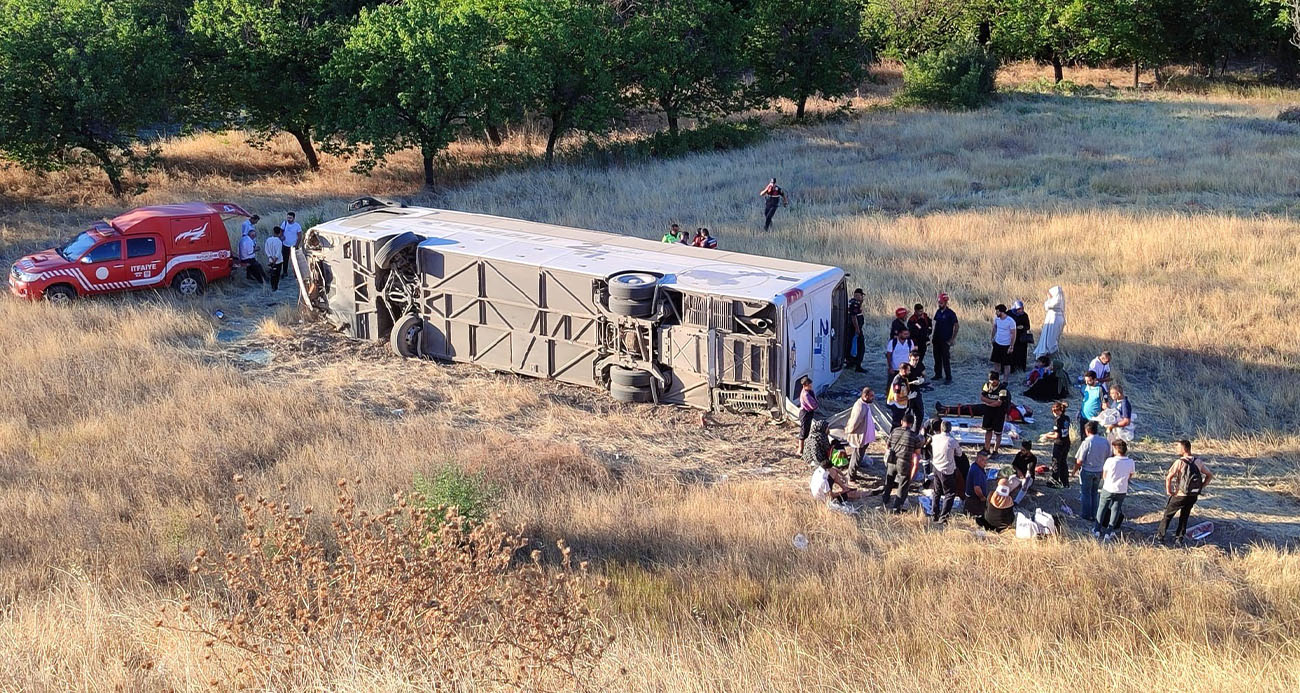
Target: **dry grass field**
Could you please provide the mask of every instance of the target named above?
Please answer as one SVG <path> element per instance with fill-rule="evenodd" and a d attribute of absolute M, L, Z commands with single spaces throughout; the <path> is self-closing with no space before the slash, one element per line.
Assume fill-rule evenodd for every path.
<path fill-rule="evenodd" d="M 358 503 L 378 510 L 422 476 L 452 466 L 484 479 L 493 509 L 554 558 L 554 540 L 564 538 L 607 582 L 594 606 L 600 625 L 615 636 L 592 688 L 647 691 L 857 690 L 1294 691 L 1300 683 L 1300 353 L 1289 313 L 1299 288 L 1300 128 L 1273 119 L 1299 92 L 1246 87 L 1195 93 L 1109 90 L 1126 76 L 1075 72 L 1066 77 L 1101 88 L 1076 96 L 1012 93 L 982 112 L 944 113 L 890 109 L 883 85 L 864 95 L 854 117 L 774 130 L 770 139 L 744 150 L 661 161 L 536 167 L 537 145 L 520 136 L 500 152 L 463 142 L 448 153 L 447 184 L 435 196 L 418 191 L 418 160 L 399 158 L 367 180 L 331 159 L 319 175 L 299 170 L 290 141 L 250 150 L 238 134 L 208 134 L 164 144 L 164 165 L 135 204 L 196 199 L 231 200 L 275 218 L 292 208 L 308 221 L 338 214 L 358 192 L 394 195 L 416 202 L 655 237 L 671 222 L 712 228 L 724 247 L 842 265 L 863 287 L 878 349 L 892 308 L 949 292 L 963 321 L 957 381 L 926 400 L 969 401 L 978 387 L 992 304 L 1023 298 L 1037 324 L 1047 287 L 1065 286 L 1068 310 L 1064 347 L 1073 373 L 1099 349 L 1109 348 L 1139 412 L 1139 482 L 1129 501 L 1130 540 L 1103 547 L 1078 530 L 1043 543 L 976 535 L 966 519 L 938 532 L 913 515 L 845 517 L 810 502 L 790 428 L 730 415 L 703 429 L 695 413 L 626 407 L 584 390 L 493 375 L 470 367 L 398 360 L 380 346 L 346 342 L 294 311 L 289 290 L 273 296 L 229 280 L 191 304 L 151 295 L 84 301 L 66 311 L 0 300 L 0 660 L 0 690 L 194 690 L 231 687 L 197 635 L 153 627 L 156 612 L 187 590 L 211 594 L 216 586 L 186 572 L 196 551 L 230 545 L 209 518 L 234 511 L 237 473 L 248 489 L 323 509 L 332 506 L 336 479 L 358 477 Z M 121 209 L 93 175 L 71 172 L 41 177 L 0 169 L 0 256 L 7 261 Z M 1219 475 L 1194 514 L 1217 523 L 1211 545 L 1176 551 L 1150 545 L 1170 440 L 1189 435 Z M 473 662 L 440 663 L 434 651 L 426 668 L 348 665 L 298 671 L 276 689 L 358 691 L 447 688 L 446 669 L 472 673 Z M 762 233 L 758 189 L 774 175 L 792 194 L 770 233 Z M 828 400 L 843 403 L 863 381 L 879 388 L 881 373 L 843 378 Z M 1033 504 L 1054 511 L 1075 496 L 1046 490 Z M 1041 76 L 1021 65 L 1007 72 L 1008 85 Z M 453 689 L 490 689 L 470 677 Z"/>

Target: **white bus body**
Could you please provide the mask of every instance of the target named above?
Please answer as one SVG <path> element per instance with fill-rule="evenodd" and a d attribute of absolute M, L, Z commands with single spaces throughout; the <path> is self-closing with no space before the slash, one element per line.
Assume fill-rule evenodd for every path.
<path fill-rule="evenodd" d="M 797 413 L 798 380 L 808 376 L 819 393 L 834 382 L 844 364 L 845 273 L 838 268 L 486 215 L 397 205 L 363 197 L 353 205 L 354 213 L 311 228 L 296 263 L 308 301 L 353 338 L 390 341 L 399 354 L 478 364 L 496 370 L 608 389 L 616 399 L 687 405 L 707 410 L 728 409 L 792 416 Z"/>

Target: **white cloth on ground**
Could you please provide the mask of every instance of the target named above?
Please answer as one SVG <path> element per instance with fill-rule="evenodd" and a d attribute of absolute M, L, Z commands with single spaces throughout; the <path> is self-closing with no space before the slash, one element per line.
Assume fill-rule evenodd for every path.
<path fill-rule="evenodd" d="M 1059 340 L 1066 322 L 1065 311 L 1065 299 L 1062 288 L 1058 285 L 1049 289 L 1049 297 L 1044 303 L 1045 315 L 1037 345 L 1034 353 L 1035 357 L 1050 356 L 1056 353 L 1059 349 Z"/>

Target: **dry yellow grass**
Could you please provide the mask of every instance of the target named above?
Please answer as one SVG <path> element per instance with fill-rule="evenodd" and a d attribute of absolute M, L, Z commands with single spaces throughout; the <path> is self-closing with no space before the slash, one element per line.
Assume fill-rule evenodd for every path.
<path fill-rule="evenodd" d="M 989 305 L 1021 296 L 1037 321 L 1040 295 L 1052 283 L 1066 286 L 1069 315 L 1065 345 L 1073 365 L 1108 345 L 1141 413 L 1141 488 L 1130 501 L 1131 520 L 1146 533 L 1155 521 L 1155 477 L 1169 438 L 1192 434 L 1220 475 L 1194 515 L 1214 519 L 1233 548 L 1176 552 L 1133 544 L 1104 548 L 1078 537 L 1038 543 L 977 539 L 967 523 L 933 532 L 912 517 L 847 519 L 808 502 L 788 431 L 751 418 L 720 417 L 719 425 L 701 430 L 693 413 L 627 408 L 580 389 L 493 375 L 468 367 L 397 361 L 382 346 L 343 343 L 273 299 L 228 281 L 194 304 L 142 296 L 84 302 L 67 311 L 0 301 L 0 657 L 0 690 L 196 690 L 213 676 L 198 640 L 152 628 L 153 613 L 184 589 L 212 589 L 184 572 L 195 551 L 227 542 L 207 517 L 232 510 L 236 472 L 258 493 L 286 485 L 294 502 L 328 507 L 335 478 L 361 476 L 358 502 L 377 509 L 420 474 L 454 462 L 499 486 L 494 508 L 544 548 L 563 536 L 611 580 L 598 613 L 619 638 L 602 665 L 603 685 L 620 690 L 869 690 L 1290 691 L 1300 688 L 1300 560 L 1294 552 L 1300 484 L 1300 355 L 1287 312 L 1300 282 L 1294 236 L 1300 133 L 1271 119 L 1293 93 L 1189 94 L 1161 92 L 1082 98 L 1013 96 L 982 112 L 955 114 L 873 109 L 852 119 L 783 131 L 745 151 L 610 168 L 526 169 L 420 196 L 416 162 L 399 159 L 377 179 L 359 179 L 334 160 L 321 175 L 296 171 L 291 146 L 248 151 L 234 134 L 168 142 L 169 163 L 142 202 L 227 198 L 265 212 L 294 207 L 306 218 L 334 215 L 359 191 L 410 196 L 417 201 L 655 237 L 670 221 L 713 228 L 726 247 L 841 264 L 866 288 L 873 335 L 883 331 L 887 310 L 948 290 L 964 320 L 958 384 L 929 398 L 967 399 L 978 382 Z M 10 258 L 121 208 L 71 173 L 39 180 L 1 171 L 0 255 Z M 297 690 L 422 690 L 432 682 L 409 670 L 342 666 L 332 673 L 301 671 Z M 508 168 L 533 154 L 524 143 L 492 160 L 479 145 L 462 144 L 456 180 L 472 178 L 480 165 Z M 775 174 L 793 195 L 771 234 L 763 234 L 756 190 Z M 260 348 L 272 356 L 265 366 L 240 357 Z M 805 552 L 790 543 L 797 532 L 811 539 Z"/>

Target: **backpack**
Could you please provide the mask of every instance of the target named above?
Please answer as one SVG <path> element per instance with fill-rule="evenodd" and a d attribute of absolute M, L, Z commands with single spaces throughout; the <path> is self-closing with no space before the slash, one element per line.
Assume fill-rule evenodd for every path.
<path fill-rule="evenodd" d="M 1183 468 L 1179 475 L 1178 482 L 1176 486 L 1176 495 L 1183 496 L 1200 492 L 1203 486 L 1203 476 L 1195 457 L 1185 457 L 1179 459 L 1183 464 Z"/>

